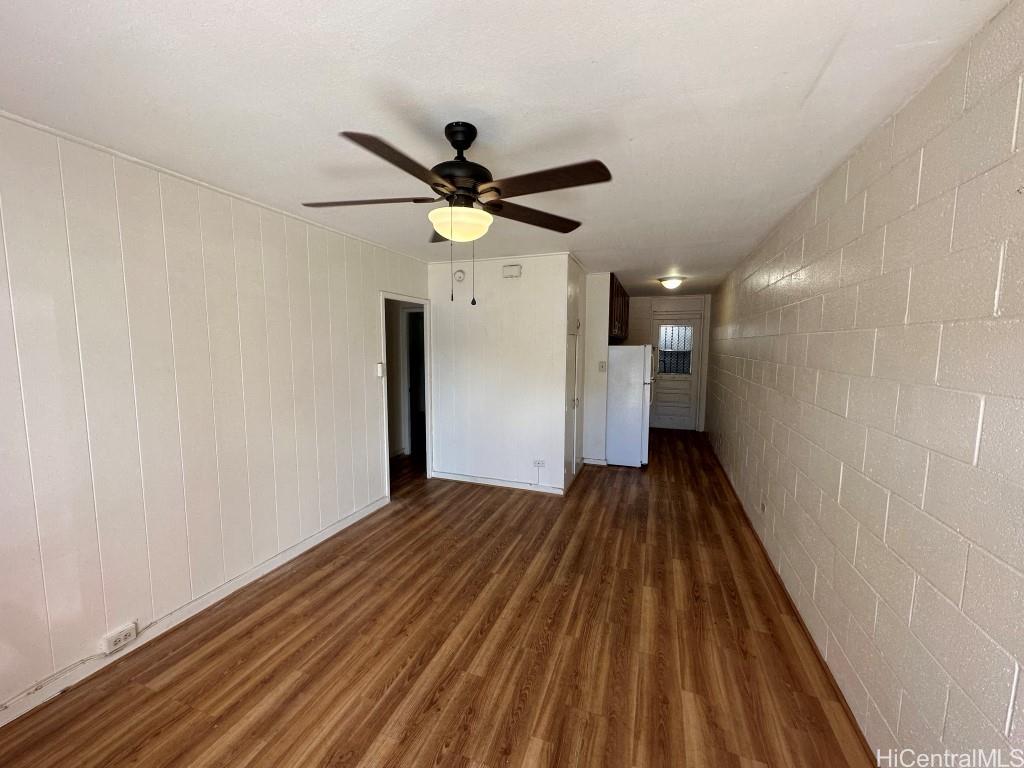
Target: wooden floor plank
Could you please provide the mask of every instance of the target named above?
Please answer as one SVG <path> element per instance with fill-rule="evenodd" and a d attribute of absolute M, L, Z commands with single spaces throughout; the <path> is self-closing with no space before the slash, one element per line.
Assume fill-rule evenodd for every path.
<path fill-rule="evenodd" d="M 393 503 L 0 730 L 0 766 L 140 766 L 394 766 L 673 768 L 677 766 L 870 766 L 870 757 L 703 435 L 656 430 L 651 437 L 651 462 L 646 470 L 586 467 L 566 497 L 422 478 L 407 461 L 393 467 Z"/>

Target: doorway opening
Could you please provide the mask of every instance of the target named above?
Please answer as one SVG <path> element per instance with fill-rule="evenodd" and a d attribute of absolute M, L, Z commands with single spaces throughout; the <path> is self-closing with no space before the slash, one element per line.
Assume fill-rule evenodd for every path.
<path fill-rule="evenodd" d="M 424 303 L 384 297 L 386 392 L 388 421 L 387 432 L 389 451 L 389 487 L 392 496 L 411 480 L 427 475 L 427 398 L 426 343 L 427 323 Z"/>
<path fill-rule="evenodd" d="M 692 430 L 698 429 L 699 403 L 701 384 L 697 365 L 700 355 L 701 318 L 670 317 L 666 318 L 655 318 L 653 334 L 655 345 L 654 373 L 652 390 L 650 423 L 652 428 Z"/>

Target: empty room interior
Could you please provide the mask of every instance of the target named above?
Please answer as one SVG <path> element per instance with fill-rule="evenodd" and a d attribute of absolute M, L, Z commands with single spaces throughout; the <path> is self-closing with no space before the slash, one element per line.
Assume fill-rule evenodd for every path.
<path fill-rule="evenodd" d="M 352 768 L 811 768 L 1024 766 L 1024 0 L 829 0 L 521 3 L 89 2 L 5 0 L 0 10 L 0 758 L 2 768 L 153 766 Z"/>

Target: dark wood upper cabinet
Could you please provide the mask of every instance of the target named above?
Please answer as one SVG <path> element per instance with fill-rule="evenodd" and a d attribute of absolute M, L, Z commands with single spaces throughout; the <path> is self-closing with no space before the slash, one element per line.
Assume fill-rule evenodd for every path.
<path fill-rule="evenodd" d="M 620 344 L 628 338 L 629 314 L 629 296 L 615 275 L 611 273 L 610 280 L 609 321 L 609 344 Z"/>

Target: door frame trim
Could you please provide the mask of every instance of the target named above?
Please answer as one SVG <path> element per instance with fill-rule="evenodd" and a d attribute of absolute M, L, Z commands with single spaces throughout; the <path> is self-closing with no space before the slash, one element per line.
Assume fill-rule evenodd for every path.
<path fill-rule="evenodd" d="M 384 489 L 386 498 L 391 498 L 390 470 L 390 444 L 387 388 L 388 384 L 387 335 L 386 318 L 386 300 L 392 300 L 418 304 L 423 307 L 424 325 L 424 383 L 426 434 L 426 477 L 430 478 L 434 477 L 432 455 L 433 432 L 432 383 L 432 344 L 430 300 L 425 298 L 386 291 L 380 291 L 379 307 L 380 319 L 380 329 L 379 349 L 385 375 L 379 378 L 383 401 L 381 430 L 382 438 L 382 458 L 384 470 Z"/>
<path fill-rule="evenodd" d="M 656 330 L 659 324 L 669 321 L 678 320 L 684 323 L 688 320 L 700 320 L 700 352 L 695 373 L 697 389 L 697 414 L 694 431 L 704 432 L 705 428 L 706 400 L 709 354 L 710 294 L 703 294 L 702 309 L 683 310 L 659 309 L 652 305 L 650 333 L 653 346 L 657 347 L 657 337 Z"/>

